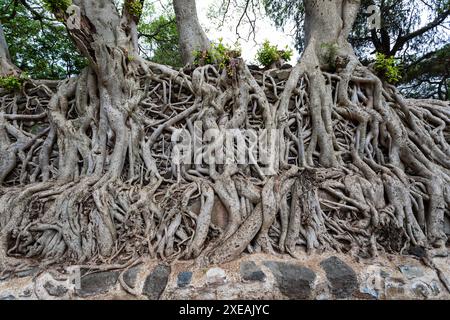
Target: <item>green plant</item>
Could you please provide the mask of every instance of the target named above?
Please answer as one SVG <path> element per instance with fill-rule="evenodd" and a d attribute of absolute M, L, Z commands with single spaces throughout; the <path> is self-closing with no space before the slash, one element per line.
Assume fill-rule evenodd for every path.
<path fill-rule="evenodd" d="M 72 5 L 72 0 L 44 0 L 44 6 L 48 11 L 53 12 L 57 11 L 59 9 L 66 11 L 69 6 Z"/>
<path fill-rule="evenodd" d="M 382 53 L 376 53 L 376 58 L 374 66 L 375 71 L 381 76 L 387 80 L 388 82 L 395 83 L 401 80 L 401 70 L 400 65 L 397 61 L 393 56 L 387 57 Z"/>
<path fill-rule="evenodd" d="M 280 50 L 276 45 L 272 45 L 267 39 L 258 51 L 256 57 L 258 62 L 263 66 L 267 67 L 278 61 L 282 59 L 286 61 L 290 60 L 294 52 L 286 46 L 284 50 Z"/>
<path fill-rule="evenodd" d="M 133 0 L 129 1 L 126 1 L 126 5 L 125 3 L 127 9 L 130 14 L 136 17 L 139 17 L 142 13 L 143 8 L 143 4 L 138 0 Z"/>
<path fill-rule="evenodd" d="M 327 65 L 333 69 L 337 68 L 336 67 L 336 59 L 338 52 L 339 46 L 335 43 L 322 43 L 321 46 L 322 52 L 322 56 Z"/>
<path fill-rule="evenodd" d="M 222 70 L 227 69 L 229 75 L 232 75 L 233 71 L 230 67 L 230 63 L 232 59 L 237 58 L 241 56 L 241 50 L 238 46 L 232 47 L 225 45 L 222 38 L 220 38 L 218 43 L 211 43 L 209 50 L 198 51 L 194 51 L 194 65 L 204 65 L 213 64 L 218 65 L 219 69 Z"/>
<path fill-rule="evenodd" d="M 0 87 L 4 88 L 8 91 L 13 91 L 20 90 L 25 80 L 28 79 L 28 75 L 25 73 L 23 73 L 19 76 L 14 76 L 12 75 L 0 77 Z"/>

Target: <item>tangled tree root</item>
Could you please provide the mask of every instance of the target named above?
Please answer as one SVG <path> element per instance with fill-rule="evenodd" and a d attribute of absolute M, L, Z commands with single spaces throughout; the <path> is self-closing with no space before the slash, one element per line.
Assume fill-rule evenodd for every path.
<path fill-rule="evenodd" d="M 410 245 L 439 250 L 445 246 L 444 215 L 449 215 L 450 193 L 450 106 L 448 102 L 403 99 L 394 87 L 384 84 L 367 68 L 349 63 L 332 75 L 298 65 L 287 80 L 278 79 L 276 70 L 250 71 L 241 60 L 235 59 L 232 75 L 209 65 L 192 70 L 177 70 L 144 61 L 136 70 L 137 88 L 127 88 L 131 94 L 124 105 L 114 104 L 114 96 L 104 89 L 90 69 L 78 77 L 58 83 L 28 82 L 20 93 L 1 92 L 0 127 L 0 263 L 4 271 L 11 258 L 25 258 L 32 263 L 122 263 L 146 256 L 167 260 L 196 258 L 207 263 L 220 263 L 234 259 L 246 250 L 297 255 L 300 246 L 308 251 L 333 250 L 364 256 L 376 255 L 381 252 L 403 253 Z M 256 161 L 246 164 L 175 164 L 172 157 L 173 145 L 171 140 L 174 130 L 184 128 L 194 137 L 196 121 L 200 121 L 205 129 L 216 129 L 222 137 L 226 129 L 279 129 L 283 133 L 275 145 L 274 174 L 265 175 L 261 164 Z M 228 214 L 228 224 L 222 229 L 212 224 L 213 206 L 220 200 Z"/>

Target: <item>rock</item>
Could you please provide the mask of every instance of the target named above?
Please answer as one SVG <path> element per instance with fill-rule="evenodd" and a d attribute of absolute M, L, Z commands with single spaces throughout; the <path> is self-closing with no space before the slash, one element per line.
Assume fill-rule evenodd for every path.
<path fill-rule="evenodd" d="M 193 272 L 189 272 L 185 271 L 179 273 L 177 279 L 177 286 L 181 288 L 183 288 L 189 285 L 191 281 Z"/>
<path fill-rule="evenodd" d="M 21 297 L 27 298 L 32 296 L 32 290 L 30 289 L 26 289 L 18 296 Z"/>
<path fill-rule="evenodd" d="M 380 295 L 377 289 L 375 288 L 370 287 L 366 286 L 361 289 L 360 294 L 366 296 L 366 297 L 370 297 L 373 299 L 379 299 Z M 358 294 L 359 293 L 354 293 L 354 296 L 357 296 Z"/>
<path fill-rule="evenodd" d="M 385 297 L 388 299 L 396 298 L 404 296 L 405 290 L 403 285 L 398 283 L 386 283 L 385 288 Z"/>
<path fill-rule="evenodd" d="M 206 274 L 206 281 L 208 285 L 221 285 L 226 283 L 226 274 L 224 270 L 220 268 L 212 268 L 208 270 Z"/>
<path fill-rule="evenodd" d="M 49 295 L 57 297 L 61 297 L 65 295 L 68 291 L 69 290 L 65 287 L 61 285 L 56 285 L 51 282 L 47 281 L 43 286 L 45 288 Z"/>
<path fill-rule="evenodd" d="M 117 282 L 120 271 L 108 271 L 104 272 L 100 272 L 81 276 L 80 286 L 80 290 L 76 290 L 77 295 L 83 297 L 101 294 L 105 293 L 114 286 Z"/>
<path fill-rule="evenodd" d="M 17 300 L 17 299 L 15 296 L 11 295 L 6 295 L 4 296 L 0 296 L 0 300 Z"/>
<path fill-rule="evenodd" d="M 282 80 L 287 80 L 289 77 L 291 73 L 291 70 L 289 69 L 285 70 L 281 70 L 276 72 L 276 75 L 279 80 L 284 81 Z"/>
<path fill-rule="evenodd" d="M 30 277 L 36 274 L 39 270 L 39 268 L 38 267 L 34 267 L 29 269 L 17 272 L 15 275 L 16 276 L 19 278 Z"/>
<path fill-rule="evenodd" d="M 423 282 L 415 282 L 417 283 L 413 283 L 412 288 L 413 293 L 418 297 L 423 298 L 427 298 L 429 297 L 431 293 L 429 288 L 427 284 Z"/>
<path fill-rule="evenodd" d="M 140 266 L 136 266 L 129 269 L 124 273 L 123 278 L 125 284 L 131 288 L 134 288 L 136 282 L 137 276 L 140 270 Z"/>
<path fill-rule="evenodd" d="M 420 277 L 424 276 L 424 272 L 423 271 L 420 267 L 409 265 L 400 265 L 399 268 L 403 275 L 409 280 Z"/>
<path fill-rule="evenodd" d="M 426 253 L 425 248 L 417 246 L 414 246 L 409 248 L 408 253 L 415 256 L 420 258 L 425 257 Z"/>
<path fill-rule="evenodd" d="M 251 70 L 259 71 L 260 69 L 260 67 L 256 65 L 250 64 L 252 65 L 248 65 L 248 69 Z"/>
<path fill-rule="evenodd" d="M 291 299 L 307 299 L 311 297 L 314 281 L 316 277 L 315 273 L 308 268 L 301 266 L 281 262 L 271 261 L 267 261 L 263 264 L 270 269 L 275 277 L 279 290 L 280 288 L 281 293 Z"/>
<path fill-rule="evenodd" d="M 430 287 L 433 294 L 435 296 L 439 295 L 439 294 L 441 291 L 439 283 L 435 280 L 434 280 L 430 283 Z"/>
<path fill-rule="evenodd" d="M 246 281 L 261 281 L 261 282 L 265 281 L 266 277 L 265 273 L 252 261 L 245 261 L 240 264 L 240 270 L 241 278 Z"/>
<path fill-rule="evenodd" d="M 289 69 L 291 69 L 294 67 L 290 64 L 286 63 L 284 64 L 279 68 L 283 70 Z"/>
<path fill-rule="evenodd" d="M 353 298 L 360 300 L 374 300 L 378 299 L 378 294 L 375 292 L 368 293 L 365 291 L 368 291 L 367 288 L 362 289 L 364 290 L 354 292 L 353 294 Z"/>
<path fill-rule="evenodd" d="M 165 265 L 161 264 L 155 267 L 155 268 L 147 277 L 144 284 L 142 293 L 147 296 L 149 300 L 158 300 L 166 287 L 169 277 L 171 270 L 170 266 Z"/>
<path fill-rule="evenodd" d="M 320 262 L 320 266 L 325 270 L 328 281 L 330 282 L 332 294 L 337 298 L 347 298 L 351 296 L 355 292 L 358 287 L 358 282 L 356 274 L 353 269 L 344 262 L 336 257 L 334 256 Z"/>
<path fill-rule="evenodd" d="M 382 278 L 386 278 L 390 276 L 391 275 L 387 272 L 383 270 L 380 271 L 380 275 Z"/>

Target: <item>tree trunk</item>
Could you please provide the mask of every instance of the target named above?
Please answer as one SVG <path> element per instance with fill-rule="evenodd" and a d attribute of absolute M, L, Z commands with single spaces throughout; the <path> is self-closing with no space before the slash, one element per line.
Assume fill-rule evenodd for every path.
<path fill-rule="evenodd" d="M 91 65 L 78 76 L 61 82 L 56 92 L 42 84 L 28 83 L 23 89 L 28 99 L 22 99 L 19 93 L 3 93 L 0 120 L 0 264 L 5 265 L 11 256 L 36 258 L 46 263 L 77 263 L 94 260 L 132 261 L 144 255 L 168 260 L 196 258 L 199 263 L 220 263 L 236 259 L 244 250 L 287 253 L 297 258 L 301 251 L 332 250 L 367 256 L 383 252 L 402 253 L 410 246 L 421 246 L 434 253 L 445 247 L 443 220 L 450 203 L 450 146 L 448 142 L 450 106 L 448 102 L 403 99 L 395 88 L 382 82 L 372 71 L 359 63 L 347 41 L 360 1 L 305 1 L 307 47 L 286 81 L 275 73 L 251 72 L 241 58 L 232 58 L 226 66 L 201 66 L 194 70 L 176 70 L 141 59 L 136 52 L 136 27 L 139 17 L 128 9 L 120 16 L 111 0 L 73 0 L 81 9 L 80 27 L 70 29 L 70 34 Z M 222 164 L 219 156 L 207 158 L 225 142 L 227 149 L 247 144 L 246 139 L 227 141 L 228 134 L 242 129 L 259 132 L 264 139 L 278 132 L 260 153 L 274 156 L 265 162 L 250 152 L 247 163 L 235 163 L 238 156 L 227 154 Z M 181 129 L 195 139 L 187 145 L 197 145 L 199 127 L 215 134 L 209 145 L 202 144 L 196 153 L 205 153 L 205 162 L 175 162 L 174 139 Z M 186 44 L 201 34 L 193 2 L 175 2 L 181 37 Z M 212 216 L 222 207 L 228 223 L 220 227 L 214 226 Z M 54 14 L 66 22 L 68 15 L 61 8 Z"/>
<path fill-rule="evenodd" d="M 17 75 L 17 74 L 19 70 L 12 64 L 8 46 L 5 37 L 2 24 L 0 24 L 0 76 L 11 75 Z"/>
<path fill-rule="evenodd" d="M 194 60 L 194 52 L 199 51 L 208 50 L 210 44 L 208 39 L 199 22 L 197 14 L 196 4 L 196 0 L 173 0 L 173 5 L 175 12 L 177 22 L 177 26 L 179 34 L 181 53 L 182 59 L 184 64 L 191 64 Z"/>

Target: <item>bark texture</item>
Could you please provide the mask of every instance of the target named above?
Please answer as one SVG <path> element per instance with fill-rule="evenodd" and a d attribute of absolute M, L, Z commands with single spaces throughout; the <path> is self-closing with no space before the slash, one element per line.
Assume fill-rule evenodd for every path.
<path fill-rule="evenodd" d="M 0 24 L 0 76 L 17 75 L 17 74 L 19 70 L 11 63 L 11 59 L 7 42 L 6 41 L 2 25 Z"/>
<path fill-rule="evenodd" d="M 208 50 L 210 45 L 208 38 L 200 24 L 198 18 L 195 0 L 173 0 L 173 7 L 174 7 L 179 35 L 179 41 L 182 59 L 184 64 L 191 64 L 194 60 L 194 52 L 199 51 Z"/>
<path fill-rule="evenodd" d="M 293 68 L 287 80 L 278 77 L 276 70 L 250 70 L 240 58 L 232 59 L 226 71 L 211 65 L 179 71 L 141 59 L 134 50 L 132 21 L 126 11 L 120 16 L 110 0 L 74 0 L 82 9 L 82 29 L 70 31 L 79 48 L 92 63 L 79 77 L 63 81 L 56 86 L 29 80 L 20 93 L 1 91 L 0 134 L 0 263 L 3 270 L 18 270 L 31 263 L 83 263 L 128 266 L 145 256 L 168 260 L 196 258 L 199 264 L 218 263 L 233 260 L 244 252 L 288 253 L 296 258 L 302 251 L 333 250 L 366 257 L 384 252 L 401 253 L 411 246 L 422 246 L 432 255 L 445 252 L 444 215 L 449 215 L 450 193 L 450 106 L 448 102 L 429 100 L 407 100 L 394 87 L 382 82 L 372 71 L 358 62 L 346 39 L 360 2 L 356 1 L 305 1 L 308 44 L 299 64 Z M 246 165 L 229 163 L 175 164 L 172 157 L 172 132 L 183 127 L 195 137 L 195 121 L 200 121 L 204 128 L 219 131 L 218 145 L 228 129 L 279 129 L 283 134 L 276 140 L 272 175 L 263 175 L 263 165 L 255 161 Z M 227 214 L 227 223 L 223 228 L 213 224 L 212 213 L 219 200 Z M 336 53 L 330 57 L 328 48 L 336 46 Z M 64 18 L 64 12 L 55 12 Z"/>

